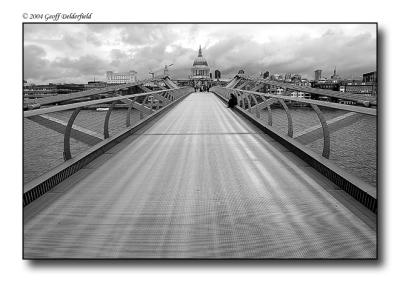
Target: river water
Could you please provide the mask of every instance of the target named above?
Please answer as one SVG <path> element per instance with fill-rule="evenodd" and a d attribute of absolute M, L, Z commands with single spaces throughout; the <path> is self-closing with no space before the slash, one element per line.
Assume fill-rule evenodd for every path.
<path fill-rule="evenodd" d="M 372 185 L 376 187 L 376 117 L 363 115 L 354 123 L 330 134 L 331 140 L 331 151 L 330 158 L 335 164 Z M 63 135 L 27 119 L 24 119 L 24 184 L 63 163 Z M 308 128 L 319 124 L 319 120 L 312 108 L 291 108 L 294 130 L 294 135 Z M 92 110 L 83 110 L 79 114 L 74 123 L 75 124 L 102 134 L 105 112 L 99 112 Z M 114 135 L 125 128 L 126 110 L 119 109 L 112 112 L 110 120 L 110 136 Z M 287 133 L 287 120 L 285 111 L 280 108 L 273 108 L 273 127 L 283 133 Z M 73 156 L 85 151 L 90 146 L 71 138 L 71 151 Z M 342 115 L 347 112 L 331 109 L 322 109 L 326 120 Z M 321 138 L 305 146 L 320 154 L 322 154 L 323 139 Z M 72 111 L 57 112 L 49 115 L 67 122 Z M 139 121 L 139 113 L 133 109 L 131 116 L 131 125 Z M 261 120 L 267 121 L 267 111 L 262 111 Z"/>

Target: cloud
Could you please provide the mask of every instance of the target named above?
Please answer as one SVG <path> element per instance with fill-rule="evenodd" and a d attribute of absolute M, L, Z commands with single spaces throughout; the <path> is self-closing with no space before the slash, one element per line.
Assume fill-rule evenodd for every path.
<path fill-rule="evenodd" d="M 50 63 L 45 57 L 46 53 L 44 49 L 38 46 L 34 45 L 29 45 L 24 47 L 24 80 L 28 79 L 41 80 L 45 76 L 49 74 L 48 67 Z"/>
<path fill-rule="evenodd" d="M 108 69 L 108 62 L 95 56 L 89 55 L 85 55 L 75 59 L 71 59 L 66 57 L 62 58 L 57 58 L 52 61 L 46 59 L 46 53 L 43 48 L 35 45 L 30 45 L 24 47 L 24 79 L 32 80 L 36 82 L 44 81 L 47 82 L 81 82 L 79 83 L 87 82 L 88 78 L 92 79 L 93 75 L 102 76 Z"/>
<path fill-rule="evenodd" d="M 159 70 L 165 65 L 174 64 L 170 69 L 172 75 L 180 78 L 187 77 L 200 44 L 203 48 L 203 53 L 213 71 L 218 68 L 225 77 L 233 76 L 242 68 L 249 74 L 257 73 L 267 70 L 274 73 L 298 73 L 312 78 L 314 69 L 322 69 L 325 76 L 329 76 L 335 65 L 340 75 L 347 77 L 376 69 L 376 46 L 375 25 L 252 25 L 228 24 L 224 25 L 206 24 L 78 24 L 59 25 L 61 24 L 35 25 L 25 24 L 24 29 L 24 74 L 26 79 L 41 83 L 56 81 L 85 82 L 95 74 L 97 79 L 105 79 L 106 70 L 119 71 L 136 70 L 141 78 L 148 77 L 148 72 Z"/>
<path fill-rule="evenodd" d="M 375 39 L 368 33 L 364 33 L 354 36 L 348 36 L 339 31 L 330 29 L 321 35 L 315 38 L 303 35 L 295 36 L 289 40 L 286 38 L 282 40 L 276 40 L 272 43 L 259 43 L 250 39 L 246 36 L 223 39 L 203 53 L 210 57 L 213 64 L 227 75 L 233 75 L 240 69 L 244 69 L 248 73 L 255 73 L 266 70 L 277 72 L 300 73 L 306 75 L 311 78 L 315 69 L 323 69 L 330 72 L 336 66 L 343 76 L 348 76 L 354 73 L 361 73 L 366 71 L 375 69 Z"/>

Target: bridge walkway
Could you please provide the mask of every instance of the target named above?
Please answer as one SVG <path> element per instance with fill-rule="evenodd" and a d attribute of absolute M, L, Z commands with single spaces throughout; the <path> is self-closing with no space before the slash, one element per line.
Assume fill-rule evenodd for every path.
<path fill-rule="evenodd" d="M 24 210 L 24 258 L 262 258 L 372 258 L 376 256 L 375 216 L 282 146 L 242 119 L 224 105 L 213 93 L 193 93 L 150 127 L 129 138 L 28 206 Z"/>

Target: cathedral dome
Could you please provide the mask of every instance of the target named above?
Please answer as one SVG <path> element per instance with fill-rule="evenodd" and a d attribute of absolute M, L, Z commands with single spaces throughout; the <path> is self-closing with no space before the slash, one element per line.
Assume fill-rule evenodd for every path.
<path fill-rule="evenodd" d="M 193 85 L 201 85 L 206 82 L 211 80 L 210 73 L 210 68 L 206 60 L 203 56 L 202 54 L 201 45 L 199 48 L 198 55 L 195 59 L 193 63 L 193 65 L 191 69 L 191 75 L 189 75 L 193 82 Z"/>

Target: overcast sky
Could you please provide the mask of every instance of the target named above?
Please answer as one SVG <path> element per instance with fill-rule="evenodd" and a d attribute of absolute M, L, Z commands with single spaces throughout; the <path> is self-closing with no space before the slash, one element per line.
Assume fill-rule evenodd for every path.
<path fill-rule="evenodd" d="M 376 32 L 375 25 L 362 25 L 350 24 L 346 25 L 292 24 L 174 24 L 24 24 L 24 79 L 36 83 L 63 82 L 87 83 L 95 76 L 97 80 L 105 80 L 105 71 L 124 72 L 132 69 L 138 72 L 138 78 L 148 78 L 150 71 L 158 70 L 167 64 L 175 64 L 170 68 L 171 76 L 178 78 L 187 78 L 194 59 L 197 55 L 199 45 L 202 46 L 204 56 L 207 60 L 212 72 L 217 68 L 221 71 L 222 77 L 229 78 L 243 68 L 247 74 L 253 74 L 268 70 L 273 73 L 300 73 L 304 77 L 313 78 L 314 69 L 323 69 L 322 76 L 331 77 L 335 65 L 339 76 L 357 79 L 363 73 L 376 70 Z"/>

